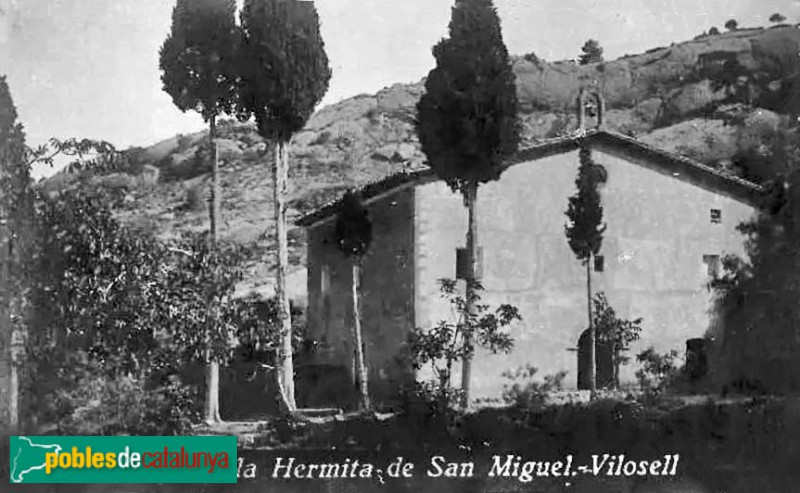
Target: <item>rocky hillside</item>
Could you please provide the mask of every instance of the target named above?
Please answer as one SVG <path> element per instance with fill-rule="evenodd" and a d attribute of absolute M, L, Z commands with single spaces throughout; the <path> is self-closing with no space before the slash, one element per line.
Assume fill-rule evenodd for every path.
<path fill-rule="evenodd" d="M 574 101 L 580 86 L 597 85 L 605 96 L 608 110 L 606 120 L 608 128 L 717 166 L 726 166 L 735 152 L 758 145 L 761 136 L 774 131 L 784 118 L 788 77 L 800 68 L 800 28 L 780 26 L 769 29 L 750 29 L 709 36 L 602 63 L 580 66 L 573 62 L 544 62 L 529 54 L 514 61 L 527 144 L 562 135 L 575 129 Z M 397 84 L 374 95 L 357 96 L 319 110 L 293 141 L 290 180 L 290 221 L 320 205 L 351 187 L 373 181 L 393 172 L 425 165 L 413 128 L 414 107 L 424 88 L 422 82 L 410 85 Z M 125 203 L 116 211 L 131 226 L 171 238 L 183 230 L 207 229 L 206 199 L 209 165 L 204 152 L 205 133 L 178 136 L 145 149 L 129 150 L 135 164 L 126 171 L 89 178 L 95 185 L 124 191 Z M 243 291 L 255 289 L 266 295 L 272 292 L 272 195 L 268 158 L 262 155 L 265 145 L 250 124 L 223 122 L 219 142 L 223 196 L 223 239 L 259 244 L 258 258 L 254 258 Z M 304 232 L 295 229 L 290 232 L 291 288 L 294 298 L 305 297 Z M 760 85 L 744 100 L 733 98 L 731 86 L 719 88 L 709 80 L 711 71 L 733 60 L 740 71 L 733 83 L 742 85 L 757 79 Z M 49 190 L 69 187 L 76 177 L 62 172 L 44 183 Z"/>

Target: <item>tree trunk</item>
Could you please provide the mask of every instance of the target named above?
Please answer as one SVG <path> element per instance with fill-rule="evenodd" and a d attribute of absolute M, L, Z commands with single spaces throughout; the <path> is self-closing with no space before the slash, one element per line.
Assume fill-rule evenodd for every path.
<path fill-rule="evenodd" d="M 587 303 L 590 343 L 589 352 L 590 384 L 591 400 L 596 399 L 596 365 L 596 338 L 595 327 L 593 322 L 592 305 L 591 272 L 591 263 L 592 257 L 590 254 L 586 261 L 587 287 Z"/>
<path fill-rule="evenodd" d="M 14 327 L 11 321 L 11 308 L 10 299 L 12 295 L 11 289 L 10 268 L 9 264 L 12 260 L 9 255 L 9 243 L 12 237 L 5 212 L 0 205 L 0 304 L 0 357 L 0 375 L 5 374 L 5 379 L 0 377 L 0 405 L 0 434 L 13 434 L 17 432 L 19 415 L 18 410 L 18 384 L 14 356 Z"/>
<path fill-rule="evenodd" d="M 368 377 L 365 359 L 364 348 L 362 336 L 360 301 L 360 278 L 361 272 L 360 259 L 353 259 L 352 268 L 352 291 L 353 313 L 354 320 L 353 329 L 353 336 L 356 349 L 356 373 L 358 381 L 359 397 L 359 405 L 361 409 L 366 411 L 370 409 L 370 401 L 368 389 Z"/>
<path fill-rule="evenodd" d="M 468 229 L 466 239 L 468 270 L 466 274 L 466 311 L 471 318 L 477 314 L 477 302 L 476 297 L 477 293 L 476 284 L 479 280 L 477 267 L 478 257 L 477 214 L 476 208 L 478 185 L 473 183 L 468 190 L 465 198 L 468 211 Z M 472 348 L 472 327 L 468 324 L 464 337 L 464 347 L 469 350 L 462 362 L 462 397 L 461 405 L 464 409 L 469 405 L 470 399 L 471 372 L 472 360 L 471 352 Z"/>
<path fill-rule="evenodd" d="M 210 130 L 209 134 L 212 163 L 212 180 L 209 204 L 210 234 L 210 241 L 212 250 L 216 249 L 218 238 L 218 229 L 220 214 L 221 193 L 219 180 L 218 151 L 216 140 L 216 118 L 212 117 L 210 121 Z M 205 417 L 207 422 L 221 422 L 221 417 L 219 407 L 219 362 L 214 358 L 211 349 L 207 347 L 205 360 L 206 364 L 205 373 L 206 386 Z M 206 345 L 211 344 L 210 337 L 206 333 Z"/>
<path fill-rule="evenodd" d="M 281 339 L 278 350 L 278 360 L 276 364 L 276 381 L 285 411 L 292 412 L 296 411 L 292 343 L 292 332 L 291 317 L 288 293 L 286 289 L 286 276 L 288 264 L 288 244 L 286 214 L 286 204 L 288 181 L 288 160 L 289 142 L 277 141 L 275 147 L 275 158 L 273 164 L 273 186 L 277 247 L 276 284 L 276 293 L 278 300 Z"/>

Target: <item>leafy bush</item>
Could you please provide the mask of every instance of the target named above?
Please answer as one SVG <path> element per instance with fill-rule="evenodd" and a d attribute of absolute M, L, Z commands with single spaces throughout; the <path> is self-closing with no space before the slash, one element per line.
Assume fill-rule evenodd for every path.
<path fill-rule="evenodd" d="M 619 387 L 619 375 L 620 367 L 628 363 L 629 358 L 623 354 L 630 349 L 630 344 L 639 340 L 641 331 L 642 318 L 627 320 L 619 318 L 607 299 L 604 292 L 597 292 L 593 300 L 593 317 L 598 343 L 610 346 L 612 353 L 613 377 L 613 384 L 615 388 Z"/>
<path fill-rule="evenodd" d="M 69 435 L 182 435 L 190 432 L 192 423 L 196 422 L 199 415 L 194 407 L 194 392 L 176 382 L 150 389 L 140 380 L 127 376 L 112 380 L 97 376 L 86 381 L 82 381 L 78 387 L 69 391 L 62 391 L 56 394 L 56 398 L 60 405 L 66 412 L 58 423 L 59 433 Z"/>
<path fill-rule="evenodd" d="M 74 435 L 178 435 L 188 433 L 198 417 L 195 401 L 196 392 L 173 377 L 168 377 L 174 370 L 163 366 L 161 372 L 154 373 L 150 378 L 129 373 L 108 371 L 110 367 L 119 366 L 113 362 L 100 363 L 90 352 L 78 351 L 67 355 L 52 349 L 38 353 L 39 360 L 44 359 L 50 363 L 36 373 L 37 380 L 26 382 L 25 392 L 36 423 L 55 427 L 59 434 Z"/>
<path fill-rule="evenodd" d="M 503 376 L 512 382 L 504 386 L 503 399 L 507 405 L 528 409 L 538 409 L 544 406 L 547 398 L 551 393 L 563 390 L 563 382 L 567 374 L 565 370 L 555 374 L 545 375 L 542 381 L 533 380 L 538 369 L 529 364 L 512 371 L 503 372 Z"/>
<path fill-rule="evenodd" d="M 114 218 L 102 197 L 77 190 L 52 199 L 43 199 L 38 208 L 38 232 L 31 299 L 34 314 L 27 331 L 25 373 L 22 379 L 27 391 L 26 405 L 41 422 L 74 428 L 102 426 L 96 432 L 110 433 L 164 426 L 163 432 L 184 430 L 188 409 L 181 403 L 189 392 L 183 386 L 169 382 L 168 376 L 180 373 L 182 363 L 216 361 L 225 366 L 232 358 L 237 335 L 256 313 L 231 297 L 242 276 L 246 247 L 220 243 L 212 252 L 204 235 L 187 235 L 166 245 L 127 228 Z"/>
<path fill-rule="evenodd" d="M 679 368 L 674 364 L 679 355 L 676 350 L 672 350 L 664 354 L 658 354 L 652 346 L 637 355 L 637 362 L 642 363 L 642 368 L 636 372 L 636 376 L 643 391 L 647 393 L 660 393 L 678 376 Z"/>
<path fill-rule="evenodd" d="M 401 389 L 400 398 L 402 411 L 409 415 L 420 417 L 430 421 L 445 420 L 452 416 L 462 398 L 463 394 L 462 389 L 444 385 L 435 381 L 415 382 L 413 386 Z"/>
<path fill-rule="evenodd" d="M 425 387 L 425 392 L 430 391 L 437 394 L 440 408 L 447 408 L 454 391 L 451 384 L 452 370 L 454 363 L 462 362 L 474 354 L 475 344 L 494 353 L 508 353 L 513 347 L 513 340 L 504 330 L 515 321 L 521 320 L 518 309 L 512 305 L 504 304 L 490 312 L 488 305 L 481 304 L 479 293 L 483 288 L 478 283 L 474 297 L 476 313 L 472 314 L 467 312 L 467 300 L 457 292 L 455 280 L 439 279 L 441 296 L 451 305 L 456 321 L 443 320 L 429 330 L 418 328 L 411 333 L 407 348 L 414 370 L 420 370 L 424 365 L 429 365 L 435 378 L 434 382 Z"/>

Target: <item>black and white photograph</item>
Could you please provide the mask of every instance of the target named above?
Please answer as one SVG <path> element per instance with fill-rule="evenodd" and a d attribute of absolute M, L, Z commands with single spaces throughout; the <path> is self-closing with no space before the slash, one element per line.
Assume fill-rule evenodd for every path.
<path fill-rule="evenodd" d="M 800 491 L 800 0 L 0 0 L 0 491 L 27 493 L 788 493 Z M 194 443 L 221 443 L 230 436 L 230 451 L 192 449 Z M 159 451 L 139 453 L 136 444 L 160 441 Z M 123 444 L 111 454 L 99 444 Z"/>

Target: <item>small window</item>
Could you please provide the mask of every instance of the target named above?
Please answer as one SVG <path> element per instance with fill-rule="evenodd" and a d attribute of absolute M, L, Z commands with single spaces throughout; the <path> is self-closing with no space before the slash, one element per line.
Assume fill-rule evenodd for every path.
<path fill-rule="evenodd" d="M 604 272 L 604 256 L 600 255 L 596 255 L 598 256 L 594 256 L 594 271 L 597 272 Z"/>
<path fill-rule="evenodd" d="M 719 276 L 720 270 L 720 255 L 703 255 L 703 261 L 707 268 L 707 273 L 709 277 L 716 278 Z"/>
<path fill-rule="evenodd" d="M 722 222 L 722 211 L 719 209 L 711 209 L 710 212 L 710 217 L 711 223 L 716 224 L 718 224 Z"/>

